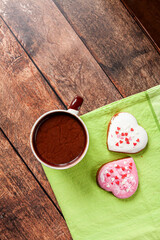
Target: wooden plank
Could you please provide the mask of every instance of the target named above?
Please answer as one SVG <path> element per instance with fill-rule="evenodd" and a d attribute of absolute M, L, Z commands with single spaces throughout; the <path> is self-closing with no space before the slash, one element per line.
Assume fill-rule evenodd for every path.
<path fill-rule="evenodd" d="M 58 108 L 63 108 L 63 106 L 57 98 L 54 93 L 43 78 L 39 73 L 36 68 L 25 53 L 21 47 L 17 42 L 3 22 L 4 21 L 0 20 L 0 92 L 1 92 L 0 97 L 0 118 L 1 126 L 4 131 L 13 144 L 17 149 L 26 163 L 49 195 L 56 202 L 54 195 L 41 166 L 32 154 L 29 143 L 29 139 L 31 128 L 36 119 L 42 114 L 47 111 Z"/>
<path fill-rule="evenodd" d="M 151 0 L 153 1 L 147 0 L 140 0 L 142 1 L 136 0 L 131 1 L 127 0 L 121 0 L 134 18 L 141 26 L 144 30 L 148 36 L 153 42 L 153 43 L 159 52 L 160 52 L 160 0 Z"/>
<path fill-rule="evenodd" d="M 77 35 L 51 0 L 42 1 L 22 0 L 20 4 L 18 0 L 11 0 L 9 1 L 1 1 L 0 6 L 2 16 L 15 34 L 24 47 L 48 79 L 52 85 L 57 91 L 66 104 L 70 102 L 75 94 L 79 94 L 85 97 L 85 101 L 81 112 L 84 113 L 121 98 L 121 96 L 114 86 L 89 52 Z"/>
<path fill-rule="evenodd" d="M 78 34 L 84 41 L 94 56 L 107 74 L 112 80 L 122 94 L 126 96 L 145 90 L 158 84 L 160 84 L 160 57 L 146 36 L 141 29 L 135 22 L 121 2 L 118 0 L 86 0 L 53 0 Z"/>
<path fill-rule="evenodd" d="M 7 239 L 16 239 L 21 240 L 30 239 L 30 240 L 34 239 L 39 240 L 46 239 L 60 239 L 62 240 L 71 239 L 71 237 L 64 220 L 52 203 L 47 197 L 33 176 L 28 170 L 22 161 L 17 155 L 8 142 L 4 137 L 0 130 L 0 146 L 1 144 L 0 153 L 0 167 L 1 189 L 0 187 L 1 209 L 0 213 L 1 219 L 1 226 L 0 235 L 2 240 Z"/>

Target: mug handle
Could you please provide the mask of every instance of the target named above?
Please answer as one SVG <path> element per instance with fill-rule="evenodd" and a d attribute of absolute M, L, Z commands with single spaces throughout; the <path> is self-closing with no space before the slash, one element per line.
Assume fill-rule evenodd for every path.
<path fill-rule="evenodd" d="M 80 108 L 83 102 L 83 98 L 80 96 L 76 96 L 72 101 L 69 107 L 68 112 L 78 115 Z"/>

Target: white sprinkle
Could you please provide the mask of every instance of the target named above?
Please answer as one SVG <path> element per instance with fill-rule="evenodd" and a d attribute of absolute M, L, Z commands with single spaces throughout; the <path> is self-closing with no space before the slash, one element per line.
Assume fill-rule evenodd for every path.
<path fill-rule="evenodd" d="M 127 180 L 128 179 L 124 179 L 122 182 L 122 185 L 124 185 Z"/>
<path fill-rule="evenodd" d="M 114 167 L 117 167 L 117 164 L 114 164 Z"/>
<path fill-rule="evenodd" d="M 131 180 L 135 178 L 133 177 L 132 175 L 130 178 Z"/>
<path fill-rule="evenodd" d="M 115 178 L 111 178 L 112 182 L 116 179 Z"/>
<path fill-rule="evenodd" d="M 103 183 L 105 179 L 103 174 L 101 174 L 100 177 L 100 178 Z"/>
<path fill-rule="evenodd" d="M 127 174 L 127 178 L 128 177 L 131 175 Z"/>
<path fill-rule="evenodd" d="M 126 189 L 126 190 L 128 193 L 130 189 Z"/>
<path fill-rule="evenodd" d="M 108 183 L 107 185 L 108 189 L 110 186 Z"/>
<path fill-rule="evenodd" d="M 124 161 L 124 165 L 125 164 L 128 162 Z"/>
<path fill-rule="evenodd" d="M 127 165 L 126 167 L 125 165 L 125 169 L 128 169 Z"/>
<path fill-rule="evenodd" d="M 130 171 L 127 171 L 127 173 L 130 173 Z"/>

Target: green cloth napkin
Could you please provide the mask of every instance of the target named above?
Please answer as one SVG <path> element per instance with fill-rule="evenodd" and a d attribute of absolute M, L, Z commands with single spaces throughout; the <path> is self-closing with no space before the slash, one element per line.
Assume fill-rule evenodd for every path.
<path fill-rule="evenodd" d="M 88 152 L 82 161 L 71 169 L 63 170 L 54 170 L 43 166 L 48 179 L 55 194 L 71 233 L 73 239 L 78 240 L 153 240 L 160 240 L 160 85 L 145 91 L 105 106 L 81 116 L 89 131 L 90 141 Z M 106 145 L 106 137 L 108 124 L 111 118 L 114 114 L 123 111 L 128 112 L 134 115 L 141 126 L 147 131 L 149 139 L 147 148 L 138 154 L 127 154 L 108 152 Z M 128 199 L 121 200 L 98 187 L 96 181 L 96 174 L 99 167 L 103 164 L 127 156 L 132 156 L 136 164 L 139 178 L 139 184 L 138 189 L 134 195 Z"/>

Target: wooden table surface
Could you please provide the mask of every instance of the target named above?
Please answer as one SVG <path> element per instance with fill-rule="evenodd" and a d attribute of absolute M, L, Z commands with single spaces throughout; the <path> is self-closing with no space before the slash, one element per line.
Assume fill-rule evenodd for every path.
<path fill-rule="evenodd" d="M 0 203 L 1 209 L 0 217 L 1 223 L 1 240 L 15 239 L 19 240 L 46 239 L 67 240 L 72 239 L 64 218 L 53 192 L 39 162 L 34 158 L 29 145 L 29 136 L 32 125 L 39 116 L 47 111 L 55 109 L 65 109 L 76 94 L 84 97 L 84 103 L 79 114 L 82 114 L 130 95 L 160 84 L 160 56 L 148 38 L 134 20 L 120 0 L 41 0 L 37 1 L 31 0 L 0 0 L 0 91 L 0 121 L 1 125 L 0 138 L 1 147 L 0 152 L 1 178 Z"/>

